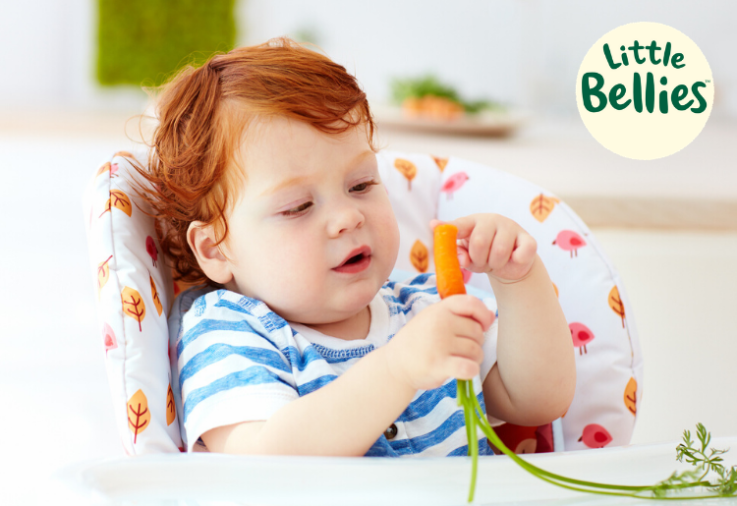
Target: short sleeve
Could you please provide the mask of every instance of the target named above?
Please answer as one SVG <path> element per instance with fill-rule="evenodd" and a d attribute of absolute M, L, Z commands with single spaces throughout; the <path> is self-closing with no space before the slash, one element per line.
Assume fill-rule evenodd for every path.
<path fill-rule="evenodd" d="M 218 290 L 197 298 L 182 318 L 182 327 L 176 347 L 178 376 L 182 405 L 182 423 L 188 451 L 192 451 L 194 444 L 202 434 L 213 428 L 248 421 L 266 420 L 282 407 L 299 396 L 288 355 L 291 330 L 286 321 L 274 314 L 263 302 L 224 290 Z"/>

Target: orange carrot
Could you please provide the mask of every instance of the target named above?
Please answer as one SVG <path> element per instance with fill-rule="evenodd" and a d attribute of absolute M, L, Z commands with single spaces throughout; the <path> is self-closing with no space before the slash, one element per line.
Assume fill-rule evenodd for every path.
<path fill-rule="evenodd" d="M 454 294 L 465 294 L 466 290 L 460 265 L 457 255 L 457 227 L 450 224 L 439 224 L 434 230 L 434 250 L 436 273 L 436 281 L 438 293 L 442 299 Z M 468 502 L 472 502 L 474 497 L 477 476 L 478 446 L 476 427 L 479 422 L 477 414 L 472 403 L 475 398 L 472 380 L 463 380 L 457 379 L 458 406 L 463 406 L 468 444 L 468 454 L 472 459 L 472 471 Z"/>
<path fill-rule="evenodd" d="M 443 298 L 452 295 L 466 293 L 463 277 L 457 255 L 457 247 L 456 243 L 457 233 L 457 227 L 450 224 L 440 224 L 434 228 L 434 258 L 436 270 L 436 278 L 438 294 Z"/>
<path fill-rule="evenodd" d="M 674 473 L 670 478 L 652 486 L 640 486 L 605 484 L 573 479 L 544 470 L 517 456 L 514 452 L 507 448 L 491 426 L 475 394 L 472 380 L 457 380 L 458 405 L 463 407 L 468 443 L 468 454 L 472 460 L 471 480 L 468 498 L 468 503 L 473 502 L 475 491 L 478 468 L 478 442 L 476 431 L 478 425 L 491 444 L 529 473 L 545 481 L 567 489 L 597 494 L 625 496 L 647 499 L 705 499 L 715 497 L 734 497 L 737 493 L 736 481 L 737 473 L 737 466 L 727 470 L 717 484 L 703 481 L 704 476 L 682 478 Z M 466 294 L 456 248 L 457 228 L 449 224 L 441 224 L 434 229 L 434 244 L 437 290 L 441 298 L 456 294 Z M 667 496 L 667 491 L 679 492 L 686 488 L 705 485 L 715 493 L 709 495 Z M 691 450 L 690 431 L 684 431 L 684 440 L 688 446 L 680 445 L 676 449 L 679 455 Z M 702 424 L 697 424 L 698 435 L 702 442 L 711 437 Z M 701 474 L 699 470 L 694 476 Z"/>

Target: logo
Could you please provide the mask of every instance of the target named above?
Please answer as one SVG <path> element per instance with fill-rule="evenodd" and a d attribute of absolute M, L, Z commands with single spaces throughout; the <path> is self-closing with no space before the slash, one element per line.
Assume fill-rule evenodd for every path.
<path fill-rule="evenodd" d="M 648 160 L 666 157 L 684 148 L 699 135 L 709 117 L 713 105 L 714 85 L 710 68 L 704 54 L 691 39 L 676 29 L 659 23 L 642 22 L 623 25 L 605 34 L 589 49 L 579 69 L 576 88 L 578 110 L 587 129 L 598 142 L 611 151 L 627 158 Z"/>

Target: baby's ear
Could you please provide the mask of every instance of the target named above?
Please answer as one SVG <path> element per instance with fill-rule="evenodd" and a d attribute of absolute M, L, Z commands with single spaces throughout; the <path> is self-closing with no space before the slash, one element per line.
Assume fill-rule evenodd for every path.
<path fill-rule="evenodd" d="M 216 282 L 224 285 L 233 279 L 227 258 L 223 255 L 216 243 L 215 235 L 213 227 L 202 222 L 196 221 L 190 224 L 187 233 L 187 241 L 195 256 L 201 269 L 208 278 Z"/>

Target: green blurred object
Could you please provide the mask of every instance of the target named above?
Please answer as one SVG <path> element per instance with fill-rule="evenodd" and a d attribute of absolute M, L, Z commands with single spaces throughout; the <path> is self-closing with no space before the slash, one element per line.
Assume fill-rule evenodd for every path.
<path fill-rule="evenodd" d="M 98 48 L 96 74 L 98 82 L 103 85 L 131 84 L 136 85 L 158 86 L 177 70 L 187 64 L 201 64 L 216 51 L 229 51 L 235 46 L 236 26 L 234 15 L 234 0 L 210 0 L 206 1 L 188 0 L 98 0 Z"/>
<path fill-rule="evenodd" d="M 404 79 L 394 78 L 391 83 L 392 95 L 394 102 L 399 106 L 406 98 L 420 98 L 429 95 L 445 98 L 456 102 L 464 107 L 465 112 L 470 113 L 475 113 L 485 109 L 502 111 L 506 109 L 502 104 L 488 100 L 466 101 L 460 98 L 456 90 L 450 86 L 440 82 L 437 77 L 430 74 L 421 77 Z"/>

